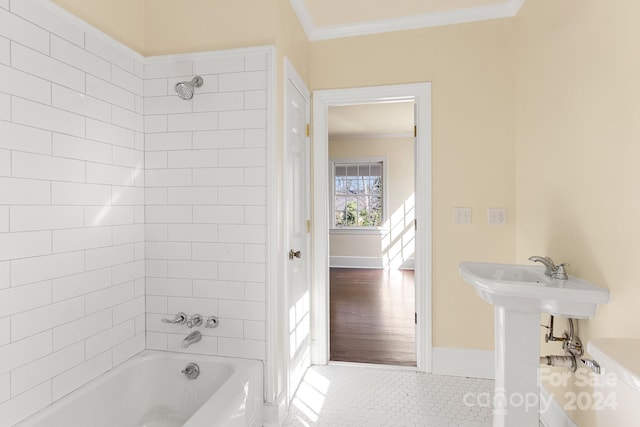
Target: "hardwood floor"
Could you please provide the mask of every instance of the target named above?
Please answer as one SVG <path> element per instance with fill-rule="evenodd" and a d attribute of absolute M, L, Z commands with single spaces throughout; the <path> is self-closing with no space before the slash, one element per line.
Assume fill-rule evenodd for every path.
<path fill-rule="evenodd" d="M 332 268 L 330 272 L 330 360 L 389 365 L 416 366 L 414 313 L 415 309 L 415 293 L 414 272 L 408 270 L 356 269 Z"/>

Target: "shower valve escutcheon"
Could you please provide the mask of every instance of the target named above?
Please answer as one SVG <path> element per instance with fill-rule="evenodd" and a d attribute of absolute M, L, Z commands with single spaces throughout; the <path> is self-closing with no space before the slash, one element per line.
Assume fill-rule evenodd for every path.
<path fill-rule="evenodd" d="M 194 314 L 188 319 L 186 323 L 187 327 L 191 328 L 199 326 L 203 323 L 203 316 L 199 314 Z"/>

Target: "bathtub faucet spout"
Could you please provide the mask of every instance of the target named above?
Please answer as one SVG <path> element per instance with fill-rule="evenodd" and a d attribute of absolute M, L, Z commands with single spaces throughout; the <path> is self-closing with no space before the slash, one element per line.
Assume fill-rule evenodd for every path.
<path fill-rule="evenodd" d="M 190 345 L 200 341 L 202 338 L 202 334 L 198 331 L 193 331 L 183 340 L 182 345 L 183 348 L 188 348 Z"/>

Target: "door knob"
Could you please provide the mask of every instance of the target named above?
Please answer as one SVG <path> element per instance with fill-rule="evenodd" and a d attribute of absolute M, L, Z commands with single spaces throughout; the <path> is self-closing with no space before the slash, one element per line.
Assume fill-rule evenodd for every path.
<path fill-rule="evenodd" d="M 292 248 L 289 252 L 289 259 L 292 260 L 294 259 L 294 257 L 299 259 L 300 257 L 301 259 L 301 251 L 294 251 Z"/>

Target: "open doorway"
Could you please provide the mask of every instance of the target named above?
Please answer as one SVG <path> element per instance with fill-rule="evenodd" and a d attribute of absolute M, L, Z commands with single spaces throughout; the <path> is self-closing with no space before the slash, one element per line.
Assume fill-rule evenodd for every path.
<path fill-rule="evenodd" d="M 415 216 L 415 235 L 413 239 L 415 247 L 415 274 L 414 313 L 415 358 L 418 371 L 431 372 L 431 85 L 427 83 L 315 91 L 313 99 L 313 178 L 314 183 L 313 202 L 313 248 L 314 256 L 312 268 L 313 285 L 312 312 L 312 364 L 327 364 L 330 359 L 330 261 L 329 225 L 335 220 L 335 213 L 329 203 L 334 203 L 331 189 L 335 185 L 329 164 L 329 112 L 332 107 L 387 103 L 408 103 L 414 105 L 415 139 L 415 166 L 414 170 L 415 196 L 412 202 Z M 384 269 L 384 255 L 374 267 Z M 391 257 L 394 263 L 402 264 L 401 257 Z M 339 256 L 333 259 L 334 264 L 340 261 Z M 391 217 L 394 212 L 388 212 L 386 217 Z M 378 249 L 381 245 L 378 232 Z M 369 164 L 368 169 L 376 168 Z"/>
<path fill-rule="evenodd" d="M 329 239 L 330 271 L 329 278 L 330 296 L 330 361 L 350 362 L 406 366 L 416 366 L 415 335 L 415 180 L 414 167 L 415 159 L 414 114 L 415 104 L 412 99 L 329 107 L 328 116 L 329 196 Z"/>

